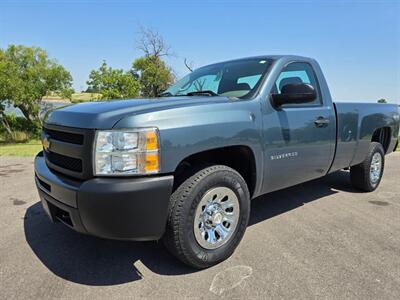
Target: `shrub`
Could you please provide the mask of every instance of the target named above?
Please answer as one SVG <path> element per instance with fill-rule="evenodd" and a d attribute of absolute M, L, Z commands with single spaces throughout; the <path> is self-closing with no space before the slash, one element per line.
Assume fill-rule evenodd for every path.
<path fill-rule="evenodd" d="M 18 117 L 14 114 L 7 114 L 3 116 L 5 122 L 8 126 L 11 131 L 11 133 L 5 128 L 3 122 L 0 123 L 0 133 L 4 138 L 5 141 L 10 142 L 22 142 L 27 141 L 30 139 L 36 139 L 40 138 L 40 127 L 29 121 L 23 117 Z"/>
<path fill-rule="evenodd" d="M 11 134 L 7 133 L 5 135 L 5 142 L 11 142 L 22 143 L 27 142 L 31 139 L 30 135 L 26 132 L 22 131 L 13 131 Z"/>

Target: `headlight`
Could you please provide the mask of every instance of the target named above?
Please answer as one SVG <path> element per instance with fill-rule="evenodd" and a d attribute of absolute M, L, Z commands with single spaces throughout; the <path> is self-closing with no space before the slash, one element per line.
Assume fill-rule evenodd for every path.
<path fill-rule="evenodd" d="M 136 174 L 141 175 L 158 173 L 160 168 L 159 145 L 159 139 L 158 130 L 154 128 L 148 129 L 126 130 L 117 130 L 97 131 L 96 134 L 94 149 L 94 175 L 125 175 Z"/>

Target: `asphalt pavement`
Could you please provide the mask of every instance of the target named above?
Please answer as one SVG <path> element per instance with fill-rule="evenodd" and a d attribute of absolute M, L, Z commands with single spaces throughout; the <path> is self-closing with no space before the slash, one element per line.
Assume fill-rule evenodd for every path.
<path fill-rule="evenodd" d="M 361 193 L 351 187 L 348 172 L 340 171 L 323 178 L 257 198 L 253 201 L 250 224 L 240 245 L 232 257 L 219 265 L 202 271 L 193 270 L 183 265 L 166 252 L 160 242 L 125 242 L 105 240 L 78 234 L 60 224 L 51 224 L 43 211 L 34 185 L 33 158 L 0 157 L 0 299 L 48 299 L 52 298 L 75 299 L 110 299 L 135 298 L 164 299 L 187 298 L 229 298 L 252 299 L 256 298 L 311 299 L 400 299 L 400 152 L 387 156 L 385 174 L 380 186 L 374 193 Z"/>

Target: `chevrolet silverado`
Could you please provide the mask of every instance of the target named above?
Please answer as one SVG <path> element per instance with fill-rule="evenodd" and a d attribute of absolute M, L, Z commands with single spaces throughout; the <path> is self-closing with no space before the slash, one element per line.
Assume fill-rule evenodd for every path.
<path fill-rule="evenodd" d="M 178 81 L 155 99 L 137 99 L 82 103 L 54 110 L 44 119 L 42 135 L 43 150 L 35 159 L 35 179 L 43 207 L 53 222 L 61 222 L 78 232 L 111 239 L 132 240 L 163 240 L 168 250 L 185 263 L 196 268 L 205 268 L 219 263 L 231 255 L 243 237 L 249 220 L 250 201 L 260 195 L 315 179 L 342 169 L 349 169 L 351 182 L 355 188 L 368 192 L 377 189 L 383 175 L 385 155 L 394 151 L 398 142 L 399 114 L 397 106 L 386 104 L 333 102 L 326 82 L 318 63 L 313 59 L 296 56 L 261 56 L 223 62 L 199 68 Z"/>

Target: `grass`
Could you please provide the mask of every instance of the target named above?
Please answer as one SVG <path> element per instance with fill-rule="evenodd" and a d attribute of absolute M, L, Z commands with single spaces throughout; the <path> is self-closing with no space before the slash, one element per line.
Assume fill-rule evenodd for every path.
<path fill-rule="evenodd" d="M 73 94 L 72 95 L 72 102 L 78 102 L 89 101 L 96 100 L 101 98 L 101 94 L 95 93 L 75 93 Z"/>
<path fill-rule="evenodd" d="M 43 97 L 42 100 L 52 101 L 69 102 L 80 102 L 91 101 L 96 100 L 101 98 L 101 94 L 95 93 L 89 93 L 83 92 L 81 93 L 73 93 L 71 97 L 71 100 L 67 99 L 65 99 L 57 95 L 51 95 Z"/>
<path fill-rule="evenodd" d="M 42 146 L 40 140 L 33 140 L 26 143 L 7 143 L 1 142 L 0 145 L 0 156 L 15 156 L 32 157 L 42 150 Z"/>

